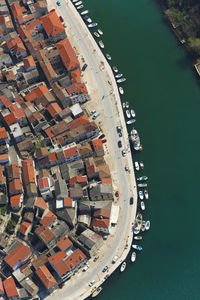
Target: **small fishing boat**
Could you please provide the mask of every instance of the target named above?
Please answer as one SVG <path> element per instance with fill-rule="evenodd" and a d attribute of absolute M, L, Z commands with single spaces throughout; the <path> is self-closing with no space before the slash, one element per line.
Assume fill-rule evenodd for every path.
<path fill-rule="evenodd" d="M 145 205 L 144 201 L 141 201 L 140 206 L 141 204 L 141 208 L 144 212 L 145 209 Z"/>
<path fill-rule="evenodd" d="M 129 106 L 129 103 L 127 101 L 126 103 L 126 107 L 128 110 Z"/>
<path fill-rule="evenodd" d="M 89 24 L 88 27 L 91 28 L 95 27 L 99 24 L 97 23 L 91 23 L 93 24 Z"/>
<path fill-rule="evenodd" d="M 124 102 L 123 101 L 122 106 L 125 110 L 126 106 L 126 103 Z"/>
<path fill-rule="evenodd" d="M 141 160 L 140 165 L 141 169 L 144 169 L 144 164 Z"/>
<path fill-rule="evenodd" d="M 139 197 L 142 201 L 144 199 L 144 195 L 143 191 L 140 190 L 138 194 L 139 194 Z"/>
<path fill-rule="evenodd" d="M 72 0 L 73 3 L 75 3 L 79 0 Z"/>
<path fill-rule="evenodd" d="M 128 125 L 134 124 L 133 123 L 137 120 L 134 119 L 130 119 L 132 120 L 129 120 L 125 123 Z"/>
<path fill-rule="evenodd" d="M 141 230 L 143 233 L 146 229 L 146 221 L 142 221 Z"/>
<path fill-rule="evenodd" d="M 82 4 L 82 1 L 79 1 L 75 3 L 75 6 L 78 6 Z"/>
<path fill-rule="evenodd" d="M 90 10 L 86 10 L 82 12 L 81 11 L 81 15 L 84 15 L 88 13 L 89 11 Z"/>
<path fill-rule="evenodd" d="M 123 272 L 125 270 L 126 266 L 126 262 L 124 262 L 121 264 L 120 271 L 121 272 Z"/>
<path fill-rule="evenodd" d="M 142 240 L 142 236 L 136 235 L 138 236 L 134 236 L 134 239 L 137 240 Z"/>
<path fill-rule="evenodd" d="M 147 201 L 149 199 L 149 195 L 147 190 L 145 188 L 144 192 L 144 196 Z"/>
<path fill-rule="evenodd" d="M 99 41 L 99 46 L 102 48 L 104 48 L 104 44 L 102 40 Z"/>
<path fill-rule="evenodd" d="M 101 36 L 96 32 L 94 32 L 94 35 L 98 38 Z"/>
<path fill-rule="evenodd" d="M 77 7 L 78 10 L 83 8 L 84 6 L 85 5 L 81 5 Z"/>
<path fill-rule="evenodd" d="M 126 110 L 126 114 L 127 118 L 130 118 L 131 116 L 130 111 L 128 110 Z"/>
<path fill-rule="evenodd" d="M 121 83 L 127 80 L 125 79 L 127 78 L 121 78 L 117 80 L 117 83 Z"/>
<path fill-rule="evenodd" d="M 122 96 L 124 93 L 124 91 L 122 87 L 119 87 L 119 91 Z"/>
<path fill-rule="evenodd" d="M 148 177 L 146 176 L 142 176 L 136 179 L 139 181 L 144 181 L 148 180 Z"/>
<path fill-rule="evenodd" d="M 98 294 L 99 296 L 99 294 L 102 290 L 103 288 L 102 287 L 98 287 L 92 294 L 91 297 L 96 297 Z"/>
<path fill-rule="evenodd" d="M 148 231 L 150 228 L 150 221 L 148 220 L 145 225 L 145 229 Z"/>
<path fill-rule="evenodd" d="M 132 247 L 134 249 L 140 251 L 142 251 L 142 246 L 133 244 Z"/>
<path fill-rule="evenodd" d="M 136 252 L 133 252 L 131 255 L 131 262 L 135 262 L 136 258 Z"/>
<path fill-rule="evenodd" d="M 147 187 L 147 183 L 140 183 L 139 182 L 138 187 Z"/>
<path fill-rule="evenodd" d="M 136 115 L 134 110 L 132 108 L 131 110 L 130 113 L 131 111 L 131 115 L 134 119 Z"/>
<path fill-rule="evenodd" d="M 118 74 L 114 77 L 116 78 L 120 78 L 124 75 L 122 74 Z"/>
<path fill-rule="evenodd" d="M 106 54 L 106 58 L 109 60 L 111 60 L 111 56 L 108 54 Z"/>
<path fill-rule="evenodd" d="M 115 73 L 119 71 L 118 70 L 116 66 L 111 67 L 113 68 L 113 70 Z"/>
<path fill-rule="evenodd" d="M 100 35 L 103 35 L 103 31 L 100 29 L 97 30 Z"/>
<path fill-rule="evenodd" d="M 89 23 L 90 23 L 92 22 L 91 18 L 88 17 L 88 15 L 86 15 L 82 18 L 85 18 L 83 19 Z"/>
<path fill-rule="evenodd" d="M 140 168 L 139 166 L 139 163 L 136 161 L 134 162 L 135 168 L 138 172 Z"/>

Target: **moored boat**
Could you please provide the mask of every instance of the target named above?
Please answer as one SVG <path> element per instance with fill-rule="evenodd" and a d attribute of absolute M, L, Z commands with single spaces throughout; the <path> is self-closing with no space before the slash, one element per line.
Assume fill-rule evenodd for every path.
<path fill-rule="evenodd" d="M 126 107 L 128 110 L 129 106 L 129 102 L 126 102 Z"/>
<path fill-rule="evenodd" d="M 73 3 L 75 3 L 79 0 L 72 0 Z"/>
<path fill-rule="evenodd" d="M 119 91 L 122 96 L 124 93 L 124 91 L 122 87 L 119 87 Z"/>
<path fill-rule="evenodd" d="M 134 119 L 136 115 L 134 110 L 132 108 L 131 110 L 130 113 L 131 111 L 131 115 Z"/>
<path fill-rule="evenodd" d="M 133 244 L 132 247 L 134 249 L 140 251 L 142 251 L 142 246 Z"/>
<path fill-rule="evenodd" d="M 139 149 L 140 151 L 140 145 L 141 147 L 140 140 L 137 130 L 133 128 L 131 131 L 130 135 L 130 139 L 133 145 L 134 150 L 138 151 Z"/>
<path fill-rule="evenodd" d="M 117 79 L 122 77 L 124 75 L 122 74 L 118 74 L 114 77 L 116 78 L 117 78 Z"/>
<path fill-rule="evenodd" d="M 133 252 L 131 255 L 131 262 L 135 262 L 136 258 L 136 252 Z"/>
<path fill-rule="evenodd" d="M 98 38 L 101 36 L 96 32 L 92 33 Z"/>
<path fill-rule="evenodd" d="M 144 169 L 144 164 L 142 160 L 140 163 L 141 170 L 142 169 Z"/>
<path fill-rule="evenodd" d="M 128 125 L 134 124 L 133 123 L 137 120 L 134 119 L 130 119 L 132 120 L 129 120 L 125 123 Z"/>
<path fill-rule="evenodd" d="M 124 101 L 122 104 L 123 109 L 124 108 L 126 108 L 126 103 Z"/>
<path fill-rule="evenodd" d="M 83 8 L 84 6 L 85 5 L 81 5 L 77 7 L 78 10 Z"/>
<path fill-rule="evenodd" d="M 127 80 L 125 79 L 127 78 L 121 78 L 117 80 L 117 83 L 121 83 Z"/>
<path fill-rule="evenodd" d="M 118 70 L 116 66 L 111 67 L 113 68 L 113 70 L 115 73 L 119 71 Z"/>
<path fill-rule="evenodd" d="M 99 41 L 99 46 L 102 48 L 104 48 L 104 44 L 102 40 Z"/>
<path fill-rule="evenodd" d="M 145 209 L 145 205 L 144 201 L 141 201 L 140 206 L 141 204 L 141 208 L 144 212 Z"/>
<path fill-rule="evenodd" d="M 82 3 L 82 1 L 79 1 L 75 3 L 75 6 L 81 5 Z"/>
<path fill-rule="evenodd" d="M 142 221 L 141 230 L 143 233 L 146 229 L 146 221 Z"/>
<path fill-rule="evenodd" d="M 138 193 L 139 195 L 139 197 L 142 201 L 144 199 L 144 195 L 143 191 L 140 190 Z"/>
<path fill-rule="evenodd" d="M 103 35 L 103 31 L 100 29 L 97 30 L 100 35 Z"/>
<path fill-rule="evenodd" d="M 150 221 L 148 220 L 145 225 L 145 229 L 148 231 L 150 228 Z"/>
<path fill-rule="evenodd" d="M 137 240 L 142 240 L 142 236 L 136 235 L 138 236 L 134 236 L 134 239 Z"/>
<path fill-rule="evenodd" d="M 144 196 L 147 201 L 149 199 L 149 195 L 147 190 L 145 188 L 144 192 Z"/>
<path fill-rule="evenodd" d="M 111 60 L 111 56 L 108 54 L 106 54 L 106 58 L 109 60 Z"/>
<path fill-rule="evenodd" d="M 138 187 L 147 187 L 147 183 L 140 183 L 139 182 Z"/>
<path fill-rule="evenodd" d="M 120 271 L 121 272 L 123 272 L 125 270 L 126 266 L 126 262 L 124 262 L 121 264 Z"/>
<path fill-rule="evenodd" d="M 98 287 L 92 294 L 91 297 L 95 297 L 101 292 L 103 288 L 102 287 Z"/>
<path fill-rule="evenodd" d="M 136 160 L 134 163 L 134 165 L 136 170 L 139 171 L 140 167 L 139 168 L 139 164 Z"/>
<path fill-rule="evenodd" d="M 142 177 L 138 177 L 137 180 L 140 181 L 144 181 L 148 180 L 148 177 L 146 176 L 140 176 Z"/>
<path fill-rule="evenodd" d="M 127 118 L 130 118 L 131 116 L 130 111 L 128 110 L 126 110 L 126 114 Z"/>
<path fill-rule="evenodd" d="M 89 23 L 93 22 L 92 21 L 90 17 L 87 16 L 89 15 L 86 15 L 83 17 L 84 19 L 85 20 Z"/>
<path fill-rule="evenodd" d="M 98 23 L 91 23 L 93 24 L 89 24 L 88 27 L 91 28 L 92 28 L 98 25 Z"/>
<path fill-rule="evenodd" d="M 84 15 L 88 13 L 89 11 L 90 10 L 86 10 L 82 12 L 81 11 L 81 15 Z"/>

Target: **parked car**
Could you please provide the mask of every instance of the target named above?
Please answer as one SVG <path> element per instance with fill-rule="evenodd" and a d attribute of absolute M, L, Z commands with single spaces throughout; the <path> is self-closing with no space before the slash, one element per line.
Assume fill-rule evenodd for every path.
<path fill-rule="evenodd" d="M 121 131 L 121 126 L 117 126 L 116 129 L 117 129 L 117 133 L 120 133 Z"/>
<path fill-rule="evenodd" d="M 89 65 L 85 64 L 84 64 L 82 68 L 82 71 L 84 71 L 87 67 Z"/>
<path fill-rule="evenodd" d="M 95 281 L 96 280 L 92 280 L 89 284 L 90 287 L 94 285 Z"/>
<path fill-rule="evenodd" d="M 55 3 L 59 6 L 61 6 L 61 5 L 60 1 L 58 1 Z"/>
<path fill-rule="evenodd" d="M 133 203 L 133 199 L 134 201 L 133 197 L 130 197 L 130 205 L 134 204 Z"/>
<path fill-rule="evenodd" d="M 117 254 L 113 259 L 112 262 L 114 264 L 115 264 L 118 258 Z"/>
<path fill-rule="evenodd" d="M 99 256 L 95 256 L 94 260 L 92 261 L 95 262 L 98 260 Z"/>
<path fill-rule="evenodd" d="M 103 139 L 105 136 L 105 134 L 101 134 L 99 137 L 99 139 Z"/>
<path fill-rule="evenodd" d="M 63 22 L 64 20 L 62 16 L 59 16 L 60 21 Z"/>
<path fill-rule="evenodd" d="M 118 143 L 118 147 L 121 148 L 122 147 L 122 143 L 119 139 Z"/>
<path fill-rule="evenodd" d="M 106 271 L 108 268 L 108 266 L 105 266 L 102 271 L 102 272 L 106 272 Z"/>
<path fill-rule="evenodd" d="M 108 140 L 104 139 L 103 138 L 102 143 L 106 143 L 107 141 Z"/>
<path fill-rule="evenodd" d="M 124 150 L 122 150 L 122 156 L 125 157 L 126 155 L 126 151 Z"/>
<path fill-rule="evenodd" d="M 95 120 L 100 114 L 101 113 L 97 112 L 93 115 L 92 119 Z"/>
<path fill-rule="evenodd" d="M 122 137 L 122 132 L 120 132 L 119 135 L 119 137 Z"/>
<path fill-rule="evenodd" d="M 95 113 L 96 113 L 96 110 L 92 110 L 90 113 L 90 117 L 91 116 Z"/>
<path fill-rule="evenodd" d="M 86 265 L 83 269 L 84 273 L 85 272 L 89 269 L 89 265 Z"/>
<path fill-rule="evenodd" d="M 129 171 L 129 168 L 126 164 L 125 169 L 125 171 Z"/>
<path fill-rule="evenodd" d="M 117 197 L 119 197 L 119 192 L 117 190 L 115 193 L 116 198 Z"/>
<path fill-rule="evenodd" d="M 55 9 L 51 9 L 53 10 L 50 10 L 50 13 L 55 11 Z"/>

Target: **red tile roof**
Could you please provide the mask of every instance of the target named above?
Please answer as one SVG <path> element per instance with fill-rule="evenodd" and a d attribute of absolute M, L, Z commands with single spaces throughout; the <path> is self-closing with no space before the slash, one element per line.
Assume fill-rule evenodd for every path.
<path fill-rule="evenodd" d="M 28 183 L 35 183 L 35 174 L 33 161 L 32 159 L 28 159 L 26 160 L 22 160 L 22 170 L 24 181 L 24 182 L 27 186 Z"/>
<path fill-rule="evenodd" d="M 59 261 L 56 265 L 55 263 L 54 267 L 59 274 L 61 276 L 62 276 L 68 272 L 70 271 L 70 270 L 66 264 L 65 265 L 64 261 L 60 260 L 62 261 Z"/>
<path fill-rule="evenodd" d="M 25 99 L 28 101 L 33 101 L 37 98 L 39 98 L 44 95 L 44 94 L 49 92 L 48 88 L 47 88 L 46 84 L 42 84 L 40 85 L 25 96 Z"/>
<path fill-rule="evenodd" d="M 28 56 L 24 58 L 23 57 L 24 66 L 26 70 L 31 67 L 35 67 L 36 65 L 34 60 L 31 54 L 30 56 Z"/>
<path fill-rule="evenodd" d="M 42 266 L 38 269 L 36 271 L 37 276 L 38 276 L 43 283 L 46 288 L 49 289 L 55 286 L 57 283 L 55 279 L 51 273 L 49 271 L 45 265 L 43 266 Z"/>
<path fill-rule="evenodd" d="M 6 127 L 2 127 L 1 129 L 0 127 L 0 139 L 4 139 L 8 138 L 7 132 L 5 128 Z"/>
<path fill-rule="evenodd" d="M 22 222 L 19 230 L 21 234 L 22 233 L 24 235 L 25 235 L 27 230 L 28 230 L 31 225 L 32 224 L 26 221 L 25 221 L 23 222 Z"/>
<path fill-rule="evenodd" d="M 7 278 L 7 279 L 3 281 L 4 288 L 7 296 L 9 298 L 17 296 L 15 297 L 19 296 L 18 293 L 18 292 L 16 288 L 15 282 L 13 278 L 14 277 L 11 277 Z"/>
<path fill-rule="evenodd" d="M 112 179 L 110 178 L 101 178 L 101 183 L 104 184 L 112 184 Z"/>
<path fill-rule="evenodd" d="M 54 265 L 64 258 L 66 257 L 66 253 L 63 251 L 59 251 L 61 252 L 58 252 L 50 257 L 49 258 L 49 262 Z"/>
<path fill-rule="evenodd" d="M 19 119 L 24 118 L 26 117 L 24 113 L 24 111 L 19 103 L 16 103 L 12 104 L 9 108 L 13 113 L 16 119 L 21 120 Z"/>
<path fill-rule="evenodd" d="M 4 119 L 8 126 L 9 126 L 15 122 L 16 120 L 16 116 L 15 118 L 14 113 L 11 113 L 7 115 L 4 117 Z"/>
<path fill-rule="evenodd" d="M 49 211 L 45 214 L 45 215 L 40 221 L 41 224 L 45 226 L 49 226 L 57 217 L 56 216 L 53 212 Z"/>
<path fill-rule="evenodd" d="M 18 194 L 18 195 L 11 196 L 10 199 L 10 203 L 11 207 L 18 207 L 20 203 L 21 197 L 23 200 L 22 194 Z"/>
<path fill-rule="evenodd" d="M 7 97 L 8 96 L 2 95 L 0 97 L 1 102 L 5 105 L 4 106 L 8 108 L 12 103 Z"/>
<path fill-rule="evenodd" d="M 68 125 L 70 130 L 72 130 L 83 125 L 87 123 L 89 123 L 89 121 L 88 117 L 84 114 L 82 115 L 69 123 Z"/>
<path fill-rule="evenodd" d="M 103 149 L 103 144 L 101 139 L 95 139 L 97 140 L 92 140 L 92 144 L 94 148 L 94 150 L 95 152 Z"/>
<path fill-rule="evenodd" d="M 56 152 L 52 152 L 48 155 L 49 161 L 49 162 L 53 162 L 57 161 L 57 157 Z"/>
<path fill-rule="evenodd" d="M 72 207 L 73 203 L 72 198 L 68 197 L 65 197 L 63 203 L 64 207 Z"/>
<path fill-rule="evenodd" d="M 92 226 L 95 227 L 105 228 L 109 228 L 110 223 L 110 219 L 103 219 L 93 218 L 92 222 Z"/>
<path fill-rule="evenodd" d="M 46 203 L 42 197 L 37 197 L 34 203 L 34 206 L 41 208 L 44 210 L 48 208 L 48 207 Z"/>
<path fill-rule="evenodd" d="M 71 97 L 72 95 L 83 94 L 87 94 L 88 92 L 85 84 L 83 83 L 72 83 L 72 84 L 66 87 L 66 89 L 69 95 L 70 93 Z"/>
<path fill-rule="evenodd" d="M 57 103 L 51 103 L 47 108 L 47 110 L 51 116 L 53 118 L 54 118 L 62 111 L 60 107 Z"/>
<path fill-rule="evenodd" d="M 5 160 L 8 160 L 9 158 L 8 154 L 0 154 L 0 160 L 1 162 Z"/>
<path fill-rule="evenodd" d="M 64 27 L 61 22 L 56 12 L 57 11 L 55 11 L 41 17 L 40 19 L 42 22 L 42 24 L 47 35 L 56 36 L 54 35 L 60 34 L 60 33 L 65 31 Z"/>
<path fill-rule="evenodd" d="M 70 178 L 69 183 L 70 185 L 76 183 L 86 183 L 87 185 L 87 176 L 76 175 L 78 176 L 73 176 L 75 177 Z"/>
<path fill-rule="evenodd" d="M 64 251 L 73 245 L 71 241 L 68 237 L 64 236 L 66 237 L 64 237 L 58 241 L 56 245 L 63 251 Z"/>
<path fill-rule="evenodd" d="M 49 228 L 45 226 L 42 225 L 36 229 L 35 232 L 44 242 L 48 244 L 51 241 L 55 238 L 55 236 Z"/>
<path fill-rule="evenodd" d="M 49 178 L 45 177 L 38 179 L 38 185 L 40 190 L 47 188 L 51 187 L 50 186 L 49 182 Z"/>
<path fill-rule="evenodd" d="M 12 268 L 15 267 L 17 263 L 21 262 L 26 261 L 31 254 L 31 251 L 28 246 L 27 246 L 22 243 L 20 243 L 18 247 L 9 254 L 4 257 L 6 258 L 2 259 Z"/>
<path fill-rule="evenodd" d="M 65 158 L 68 159 L 75 156 L 79 155 L 78 149 L 77 146 L 76 146 L 66 149 L 63 151 L 64 153 Z"/>
<path fill-rule="evenodd" d="M 9 182 L 9 192 L 12 193 L 16 192 L 17 191 L 22 191 L 22 183 L 20 179 L 15 179 Z"/>
<path fill-rule="evenodd" d="M 81 72 L 79 68 L 70 72 L 72 79 L 72 83 L 76 83 L 74 82 L 79 83 L 81 82 Z"/>
<path fill-rule="evenodd" d="M 85 254 L 79 249 L 76 249 L 73 253 L 64 260 L 64 263 L 71 269 L 77 266 L 82 260 L 86 258 Z"/>
<path fill-rule="evenodd" d="M 4 292 L 3 283 L 1 277 L 0 279 L 0 294 L 3 294 Z"/>
<path fill-rule="evenodd" d="M 65 39 L 57 43 L 56 46 L 58 50 L 64 64 L 68 71 L 69 71 L 75 68 L 79 67 L 79 62 L 73 49 L 68 39 L 66 37 Z"/>

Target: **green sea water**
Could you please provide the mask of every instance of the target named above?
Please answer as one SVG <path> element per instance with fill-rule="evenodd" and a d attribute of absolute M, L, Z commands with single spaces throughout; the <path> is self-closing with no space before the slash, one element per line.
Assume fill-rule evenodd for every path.
<path fill-rule="evenodd" d="M 200 300 L 200 286 L 199 282 L 200 268 L 200 261 L 199 248 L 200 244 L 199 223 L 200 198 L 199 194 L 200 162 L 199 154 L 200 142 L 199 131 L 200 109 L 200 94 L 199 79 L 191 67 L 191 63 L 185 51 L 164 21 L 160 9 L 153 0 L 84 0 L 85 8 L 89 9 L 91 18 L 98 23 L 104 34 L 102 38 L 105 45 L 104 52 L 112 55 L 112 64 L 117 65 L 120 72 L 124 74 L 127 80 L 123 85 L 125 92 L 124 100 L 129 102 L 136 112 L 136 128 L 139 132 L 144 149 L 142 153 L 135 155 L 134 160 L 143 160 L 145 164 L 145 169 L 143 173 L 149 177 L 149 183 L 148 187 L 150 198 L 146 203 L 147 208 L 143 217 L 151 220 L 151 230 L 144 234 L 142 243 L 143 249 L 142 253 L 137 255 L 137 259 L 134 264 L 128 263 L 126 270 L 122 275 L 117 270 L 104 285 L 102 293 L 98 296 L 99 300 L 121 299 L 160 300 Z"/>

